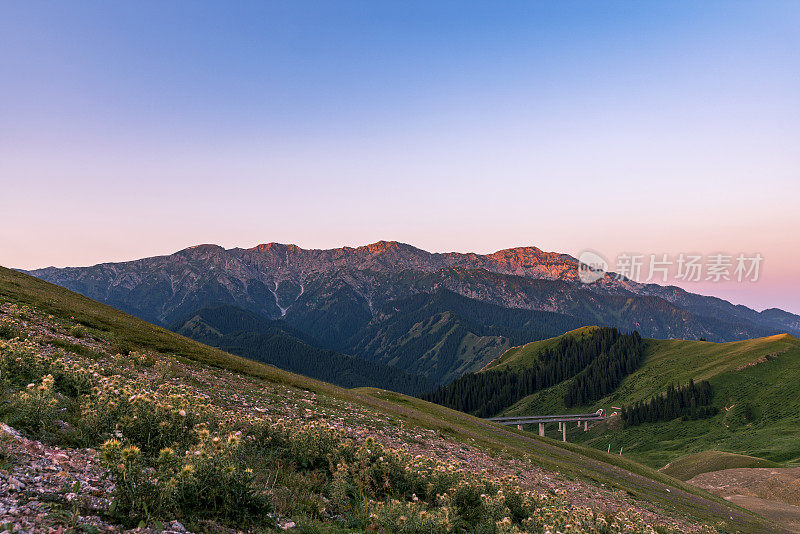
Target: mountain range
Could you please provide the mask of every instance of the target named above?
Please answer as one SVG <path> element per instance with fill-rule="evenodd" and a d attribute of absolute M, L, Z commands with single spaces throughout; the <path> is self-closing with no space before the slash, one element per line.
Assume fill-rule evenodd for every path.
<path fill-rule="evenodd" d="M 382 241 L 370 245 L 319 250 L 269 242 L 249 249 L 199 245 L 168 255 L 88 267 L 44 268 L 29 273 L 164 327 L 179 328 L 200 310 L 224 305 L 247 311 L 263 319 L 278 321 L 313 340 L 313 346 L 396 367 L 444 384 L 464 373 L 477 370 L 512 346 L 549 337 L 586 325 L 614 326 L 624 330 L 637 330 L 644 336 L 659 339 L 675 338 L 732 341 L 781 333 L 800 335 L 800 316 L 776 309 L 761 312 L 714 297 L 693 294 L 678 287 L 639 283 L 608 274 L 588 285 L 579 280 L 578 261 L 570 255 L 543 251 L 535 247 L 518 247 L 485 255 L 473 253 L 431 253 L 400 242 Z"/>

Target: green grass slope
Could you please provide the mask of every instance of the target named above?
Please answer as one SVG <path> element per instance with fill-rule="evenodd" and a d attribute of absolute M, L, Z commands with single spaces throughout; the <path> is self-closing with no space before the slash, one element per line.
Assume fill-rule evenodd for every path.
<path fill-rule="evenodd" d="M 659 470 L 677 479 L 686 481 L 700 474 L 704 473 L 736 468 L 771 468 L 780 467 L 780 464 L 759 458 L 750 456 L 717 451 L 706 451 L 680 457 L 674 460 Z"/>
<path fill-rule="evenodd" d="M 721 410 L 717 416 L 705 420 L 649 423 L 623 429 L 618 421 L 596 426 L 588 432 L 575 435 L 577 441 L 604 450 L 623 450 L 632 457 L 654 467 L 660 467 L 684 454 L 715 450 L 750 455 L 777 462 L 797 461 L 800 457 L 800 441 L 794 439 L 800 420 L 800 341 L 786 333 L 757 339 L 725 343 L 678 340 L 648 340 L 645 355 L 639 369 L 624 379 L 618 389 L 593 405 L 566 408 L 563 401 L 566 382 L 530 395 L 504 411 L 504 415 L 514 415 L 592 411 L 602 408 L 610 412 L 613 407 L 647 399 L 664 391 L 671 384 L 681 385 L 691 380 L 709 380 L 714 390 L 713 404 Z M 497 365 L 524 365 L 535 360 L 536 354 L 543 346 L 557 342 L 554 338 L 509 351 L 497 360 Z M 580 335 L 582 329 L 564 335 Z"/>
<path fill-rule="evenodd" d="M 564 337 L 583 337 L 598 329 L 598 326 L 585 326 L 565 333 L 559 336 L 542 340 L 534 341 L 521 346 L 511 348 L 494 360 L 488 363 L 481 371 L 506 369 L 513 370 L 526 368 L 536 361 L 538 353 L 544 349 L 554 346 Z"/>
<path fill-rule="evenodd" d="M 721 499 L 627 458 L 574 444 L 541 438 L 397 393 L 373 389 L 348 390 L 229 354 L 201 344 L 54 285 L 18 272 L 0 267 L 0 301 L 29 305 L 66 323 L 80 322 L 90 333 L 129 350 L 146 350 L 172 355 L 182 361 L 195 362 L 249 377 L 305 390 L 335 401 L 345 401 L 375 414 L 376 418 L 388 417 L 401 420 L 408 426 L 435 432 L 450 439 L 482 448 L 495 454 L 535 461 L 541 467 L 557 471 L 567 476 L 621 490 L 633 498 L 648 502 L 662 510 L 717 525 L 728 531 L 761 532 L 774 531 L 774 527 L 756 516 Z"/>

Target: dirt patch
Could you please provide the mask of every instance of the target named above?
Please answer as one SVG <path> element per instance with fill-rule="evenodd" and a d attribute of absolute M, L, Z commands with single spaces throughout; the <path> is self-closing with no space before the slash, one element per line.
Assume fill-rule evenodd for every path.
<path fill-rule="evenodd" d="M 789 532 L 800 533 L 800 506 L 789 505 L 784 503 L 771 501 L 754 497 L 749 497 L 738 495 L 725 498 L 731 502 L 756 513 L 767 519 L 771 520 L 784 528 Z"/>
<path fill-rule="evenodd" d="M 735 468 L 701 474 L 689 480 L 688 483 L 706 490 L 778 523 L 790 532 L 800 532 L 800 467 L 793 468 Z"/>

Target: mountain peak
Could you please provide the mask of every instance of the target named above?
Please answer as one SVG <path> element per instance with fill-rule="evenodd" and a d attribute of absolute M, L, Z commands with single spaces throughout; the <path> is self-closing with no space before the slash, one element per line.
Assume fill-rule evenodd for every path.
<path fill-rule="evenodd" d="M 384 253 L 390 251 L 404 251 L 417 252 L 422 250 L 407 244 L 396 241 L 392 241 L 380 240 L 380 241 L 370 244 L 358 247 L 358 249 L 365 250 L 371 254 Z"/>
<path fill-rule="evenodd" d="M 273 242 L 268 243 L 263 243 L 251 248 L 246 250 L 257 252 L 282 251 L 289 251 L 294 252 L 302 250 L 301 248 L 294 244 L 285 244 Z"/>
<path fill-rule="evenodd" d="M 216 244 L 200 244 L 191 246 L 181 250 L 179 253 L 197 252 L 201 253 L 205 252 L 224 251 L 224 247 Z"/>

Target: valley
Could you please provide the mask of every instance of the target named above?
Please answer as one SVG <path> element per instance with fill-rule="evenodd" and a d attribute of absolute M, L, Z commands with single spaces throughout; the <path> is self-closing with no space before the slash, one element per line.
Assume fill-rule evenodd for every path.
<path fill-rule="evenodd" d="M 708 493 L 625 458 L 574 445 L 538 438 L 399 394 L 377 389 L 343 389 L 210 348 L 65 290 L 13 271 L 0 268 L 0 293 L 4 341 L 0 341 L 5 399 L 21 409 L 33 409 L 41 399 L 67 410 L 20 419 L 18 411 L 4 412 L 2 417 L 17 428 L 3 433 L 7 480 L 28 480 L 29 490 L 4 493 L 16 512 L 3 515 L 2 520 L 45 527 L 60 524 L 58 513 L 40 519 L 42 498 L 28 463 L 43 448 L 57 455 L 83 455 L 92 468 L 116 473 L 117 486 L 102 486 L 64 464 L 64 481 L 73 488 L 74 520 L 83 530 L 114 528 L 114 522 L 171 520 L 178 516 L 190 528 L 223 529 L 237 518 L 227 506 L 200 515 L 187 496 L 201 475 L 219 489 L 221 498 L 235 498 L 224 489 L 234 483 L 267 485 L 269 492 L 242 493 L 240 505 L 271 512 L 246 519 L 266 526 L 270 521 L 282 527 L 373 529 L 402 522 L 428 531 L 448 519 L 474 525 L 507 521 L 509 526 L 539 532 L 581 521 L 584 528 L 603 528 L 603 532 L 651 532 L 654 524 L 662 532 L 708 531 L 712 529 L 775 532 L 775 525 Z M 137 501 L 128 501 L 117 463 L 132 472 L 166 454 L 159 443 L 172 444 L 184 461 L 160 464 L 167 474 L 172 468 L 184 473 L 178 486 L 162 486 L 156 479 L 146 495 L 170 495 L 169 506 L 152 504 L 146 517 Z M 234 450 L 246 458 L 251 470 L 215 471 L 214 462 L 227 462 Z M 373 496 L 369 503 L 337 493 L 337 481 L 356 484 Z M 50 510 L 68 509 L 69 501 L 50 494 Z M 339 470 L 322 459 L 334 449 L 344 463 Z M 443 500 L 424 485 L 432 482 L 450 496 Z M 370 480 L 392 482 L 390 493 L 371 485 Z M 121 439 L 105 422 L 112 413 Z M 523 500 L 505 503 L 504 494 L 518 495 Z M 221 486 L 218 481 L 227 473 L 236 478 Z M 92 407 L 91 411 L 70 409 L 75 403 Z M 270 449 L 272 461 L 256 460 Z M 470 502 L 473 490 L 487 495 Z M 122 460 L 103 460 L 122 453 Z M 507 506 L 525 512 L 516 516 Z M 46 440 L 44 446 L 26 440 Z"/>
<path fill-rule="evenodd" d="M 476 445 L 569 477 L 619 489 L 677 512 L 673 500 L 666 504 L 624 471 L 661 481 L 691 481 L 681 489 L 702 488 L 774 520 L 784 528 L 793 529 L 792 503 L 768 501 L 770 496 L 723 491 L 703 479 L 735 469 L 786 469 L 800 459 L 796 430 L 800 424 L 800 390 L 794 378 L 800 371 L 800 343 L 794 315 L 769 310 L 760 313 L 716 299 L 651 284 L 638 284 L 609 275 L 591 285 L 577 282 L 574 258 L 532 248 L 512 249 L 485 256 L 473 254 L 432 254 L 397 242 L 380 242 L 369 246 L 321 251 L 276 244 L 228 250 L 212 245 L 193 247 L 168 256 L 84 268 L 44 269 L 31 273 L 64 286 L 62 291 L 13 271 L 5 271 L 8 284 L 26 288 L 10 296 L 43 305 L 45 294 L 72 290 L 144 319 L 113 343 L 125 353 L 136 347 L 283 384 L 302 383 L 320 396 L 322 391 L 398 417 L 380 428 L 364 426 L 356 435 L 373 435 L 387 446 L 409 448 L 416 439 L 405 433 L 386 441 L 391 425 L 430 427 L 443 442 L 418 449 L 423 456 L 441 447 L 446 461 L 475 461 Z M 543 440 L 535 427 L 520 431 L 474 418 L 590 413 L 600 410 L 611 417 L 580 427 L 565 425 L 566 444 L 555 424 L 547 426 Z M 516 472 L 517 479 L 532 483 L 527 468 Z M 70 307 L 87 304 L 64 292 Z M 509 473 L 494 465 L 493 473 Z"/>

